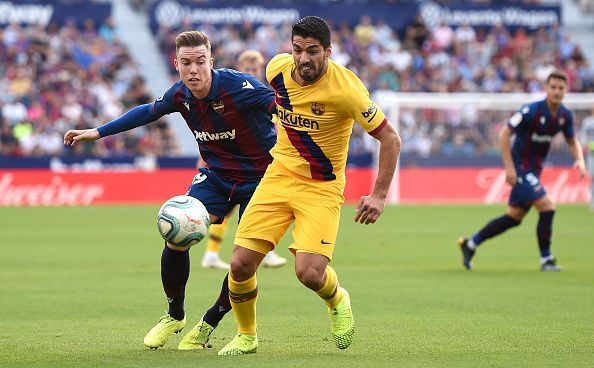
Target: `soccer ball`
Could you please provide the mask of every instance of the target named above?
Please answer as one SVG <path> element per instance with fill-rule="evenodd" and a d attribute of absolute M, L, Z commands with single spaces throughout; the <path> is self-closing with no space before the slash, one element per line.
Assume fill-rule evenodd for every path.
<path fill-rule="evenodd" d="M 206 236 L 210 222 L 209 214 L 205 206 L 198 199 L 188 196 L 183 195 L 176 196 L 166 201 L 159 210 L 157 218 L 157 223 L 160 234 L 166 241 L 173 245 L 181 247 L 192 246 L 198 243 Z"/>

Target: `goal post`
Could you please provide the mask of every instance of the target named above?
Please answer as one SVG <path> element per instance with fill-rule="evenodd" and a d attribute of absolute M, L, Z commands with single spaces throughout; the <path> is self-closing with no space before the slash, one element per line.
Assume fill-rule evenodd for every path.
<path fill-rule="evenodd" d="M 544 93 L 401 93 L 390 91 L 375 91 L 371 97 L 382 109 L 388 118 L 396 127 L 402 137 L 401 159 L 388 195 L 388 203 L 497 203 L 505 200 L 506 184 L 500 185 L 502 168 L 498 147 L 498 130 L 520 106 L 545 98 Z M 545 177 L 545 186 L 559 188 L 555 194 L 560 202 L 587 202 L 590 198 L 588 183 L 584 182 L 578 183 L 568 168 L 571 162 L 571 157 L 561 134 L 558 134 L 552 145 L 546 165 L 555 168 L 549 175 L 559 176 L 562 169 L 566 169 L 561 175 L 568 183 L 551 182 L 547 184 L 546 180 L 554 180 Z M 563 103 L 573 112 L 575 129 L 578 136 L 582 120 L 594 113 L 594 93 L 569 93 Z M 424 195 L 419 187 L 423 186 L 423 178 L 433 183 L 435 193 L 431 193 L 429 187 Z M 377 168 L 377 155 L 374 163 Z"/>

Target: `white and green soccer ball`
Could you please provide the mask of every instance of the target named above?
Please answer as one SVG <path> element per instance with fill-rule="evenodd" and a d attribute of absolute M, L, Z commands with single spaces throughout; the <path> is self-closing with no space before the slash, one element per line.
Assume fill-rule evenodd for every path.
<path fill-rule="evenodd" d="M 207 234 L 210 223 L 209 213 L 203 203 L 196 198 L 184 195 L 180 195 L 167 200 L 162 206 L 158 212 L 157 221 L 158 228 L 161 235 L 166 241 L 173 245 L 181 247 L 192 246 L 201 241 Z"/>

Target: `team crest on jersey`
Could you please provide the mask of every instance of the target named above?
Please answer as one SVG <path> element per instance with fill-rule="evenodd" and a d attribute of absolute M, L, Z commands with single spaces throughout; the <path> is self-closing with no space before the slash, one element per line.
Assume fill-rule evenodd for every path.
<path fill-rule="evenodd" d="M 541 116 L 540 121 L 540 122 L 543 126 L 546 122 L 546 118 L 543 116 Z"/>
<path fill-rule="evenodd" d="M 325 112 L 325 105 L 320 103 L 314 102 L 312 102 L 311 109 L 312 113 L 319 116 L 323 115 Z"/>
<path fill-rule="evenodd" d="M 214 111 L 219 114 L 223 114 L 224 110 L 224 102 L 220 100 L 216 101 L 211 103 L 212 106 Z"/>
<path fill-rule="evenodd" d="M 564 119 L 563 117 L 559 119 L 559 123 L 562 127 L 564 125 L 566 121 L 565 122 L 565 117 Z"/>

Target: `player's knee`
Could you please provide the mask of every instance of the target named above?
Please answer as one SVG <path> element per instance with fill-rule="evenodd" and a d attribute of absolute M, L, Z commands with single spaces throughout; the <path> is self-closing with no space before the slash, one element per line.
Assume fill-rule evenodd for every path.
<path fill-rule="evenodd" d="M 253 264 L 249 260 L 238 257 L 232 257 L 230 264 L 230 271 L 233 279 L 239 282 L 244 281 L 248 279 L 255 274 L 257 266 Z"/>
<path fill-rule="evenodd" d="M 504 216 L 504 218 L 508 221 L 510 226 L 517 226 L 521 223 L 527 212 L 527 211 L 522 208 L 518 207 L 509 207 Z"/>
<path fill-rule="evenodd" d="M 177 251 L 188 251 L 190 247 L 188 246 L 182 247 L 176 246 L 172 244 L 168 243 L 170 242 L 165 242 L 166 246 L 171 249 Z"/>
<path fill-rule="evenodd" d="M 316 291 L 320 289 L 324 286 L 324 270 L 320 271 L 314 268 L 308 268 L 304 267 L 302 268 L 297 268 L 296 273 L 297 277 L 301 283 L 310 289 Z"/>

